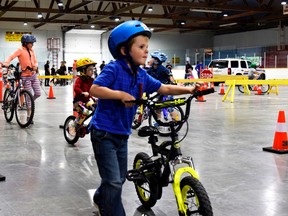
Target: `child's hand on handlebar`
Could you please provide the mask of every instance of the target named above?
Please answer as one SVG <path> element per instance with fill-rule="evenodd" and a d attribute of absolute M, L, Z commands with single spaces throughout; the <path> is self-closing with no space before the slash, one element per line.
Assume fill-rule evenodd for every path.
<path fill-rule="evenodd" d="M 193 94 L 198 91 L 203 84 L 202 82 L 196 82 L 192 88 L 191 94 L 192 93 Z"/>

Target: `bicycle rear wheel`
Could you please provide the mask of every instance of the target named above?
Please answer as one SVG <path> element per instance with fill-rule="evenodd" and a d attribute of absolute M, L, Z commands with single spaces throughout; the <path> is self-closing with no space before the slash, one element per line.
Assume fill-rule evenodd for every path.
<path fill-rule="evenodd" d="M 270 85 L 268 84 L 265 84 L 261 85 L 261 90 L 263 94 L 267 93 L 270 88 Z"/>
<path fill-rule="evenodd" d="M 4 98 L 2 107 L 4 114 L 4 116 L 7 122 L 11 122 L 13 118 L 14 114 L 14 103 L 13 105 L 14 101 L 13 100 L 14 96 L 13 91 L 9 89 L 6 89 L 4 93 Z"/>
<path fill-rule="evenodd" d="M 15 113 L 16 120 L 20 127 L 24 128 L 30 125 L 33 120 L 34 115 L 35 111 L 35 104 L 34 99 L 31 93 L 27 90 L 23 89 L 20 93 L 20 98 L 17 96 L 16 100 Z"/>
<path fill-rule="evenodd" d="M 195 178 L 191 176 L 186 176 L 181 180 L 180 185 L 183 202 L 183 204 L 185 207 L 185 213 L 178 212 L 180 216 L 189 215 L 187 216 L 194 215 L 213 216 L 213 213 L 211 204 L 207 193 L 200 181 Z"/>
<path fill-rule="evenodd" d="M 164 109 L 161 109 L 161 116 L 159 120 L 162 122 L 180 121 L 181 120 L 184 118 L 184 113 L 181 107 L 179 106 L 178 106 L 171 108 L 174 110 L 170 112 L 165 111 L 168 113 L 166 115 Z M 149 125 L 152 126 L 157 126 L 159 131 L 159 134 L 162 136 L 169 136 L 171 132 L 171 130 L 169 126 L 158 126 L 158 124 L 152 115 L 151 113 L 149 116 Z M 175 127 L 175 131 L 177 132 L 181 129 L 183 125 L 178 125 Z"/>
<path fill-rule="evenodd" d="M 68 143 L 73 145 L 74 144 L 78 141 L 79 137 L 77 134 L 75 124 L 74 126 L 76 117 L 72 115 L 70 116 L 68 116 L 66 120 L 65 120 L 63 132 L 64 132 L 64 137 L 65 139 Z"/>

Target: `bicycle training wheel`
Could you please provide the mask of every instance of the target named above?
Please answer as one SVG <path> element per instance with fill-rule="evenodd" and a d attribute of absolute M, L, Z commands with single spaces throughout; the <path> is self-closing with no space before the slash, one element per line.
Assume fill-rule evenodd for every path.
<path fill-rule="evenodd" d="M 154 170 L 150 170 L 146 169 L 139 175 L 139 180 L 138 180 L 134 182 L 137 195 L 140 201 L 145 208 L 149 209 L 155 205 L 157 201 L 157 199 L 161 190 L 161 189 L 158 183 L 156 174 Z M 133 169 L 138 169 L 143 166 L 144 166 L 148 163 L 152 162 L 151 158 L 145 153 L 143 152 L 139 152 L 135 157 L 133 165 Z"/>
<path fill-rule="evenodd" d="M 189 215 L 187 216 L 194 215 L 213 216 L 213 213 L 211 204 L 207 193 L 200 181 L 195 178 L 191 176 L 186 176 L 181 180 L 180 185 L 183 202 L 185 209 L 185 213 L 178 212 L 180 216 Z"/>
<path fill-rule="evenodd" d="M 13 91 L 9 89 L 6 89 L 4 93 L 4 98 L 2 107 L 4 114 L 4 116 L 7 122 L 11 122 L 13 118 L 14 114 L 14 106 L 13 102 L 14 104 L 13 97 L 14 99 Z"/>
<path fill-rule="evenodd" d="M 20 127 L 24 128 L 30 125 L 33 120 L 35 109 L 35 103 L 32 94 L 28 91 L 24 89 L 25 90 L 21 90 L 20 95 L 20 99 L 17 95 L 16 101 L 15 112 L 15 116 L 17 121 L 20 126 Z"/>
<path fill-rule="evenodd" d="M 70 117 L 69 115 L 65 121 L 64 125 L 64 129 L 63 130 L 65 139 L 68 143 L 73 145 L 74 144 L 78 141 L 79 137 L 77 134 L 75 124 L 74 126 L 76 117 L 72 115 Z"/>
<path fill-rule="evenodd" d="M 161 109 L 161 114 L 160 121 L 163 122 L 179 121 L 183 119 L 184 117 L 184 113 L 181 107 L 179 106 L 175 106 L 177 107 Z M 151 113 L 149 116 L 149 125 L 158 127 L 159 135 L 164 136 L 169 136 L 171 132 L 171 130 L 169 126 L 159 126 L 158 124 L 152 115 Z M 175 127 L 175 131 L 178 132 L 181 128 L 184 125 L 178 125 Z M 167 110 L 169 109 L 174 109 L 172 110 Z"/>

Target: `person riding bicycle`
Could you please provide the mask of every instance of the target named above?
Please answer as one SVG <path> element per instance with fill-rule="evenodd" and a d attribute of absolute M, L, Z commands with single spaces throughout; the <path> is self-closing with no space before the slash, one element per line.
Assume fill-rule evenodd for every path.
<path fill-rule="evenodd" d="M 18 57 L 21 69 L 21 76 L 23 83 L 24 89 L 26 89 L 32 93 L 34 100 L 34 102 L 37 98 L 41 96 L 41 92 L 40 83 L 37 72 L 38 72 L 38 62 L 36 58 L 36 56 L 34 52 L 33 45 L 36 41 L 36 37 L 34 35 L 28 34 L 23 34 L 21 38 L 21 40 L 22 46 L 20 47 L 13 53 L 7 58 L 3 65 L 7 67 L 14 58 Z M 31 110 L 29 110 L 29 106 L 28 104 L 27 110 L 28 114 L 28 118 L 29 118 Z"/>
<path fill-rule="evenodd" d="M 80 74 L 80 75 L 76 80 L 74 86 L 74 97 L 73 104 L 74 108 L 79 114 L 75 121 L 76 123 L 81 124 L 83 119 L 85 118 L 85 112 L 83 116 L 83 112 L 87 111 L 84 109 L 91 109 L 95 108 L 92 106 L 91 108 L 91 102 L 94 101 L 94 100 L 89 93 L 90 88 L 92 85 L 94 79 L 92 78 L 96 62 L 95 62 L 89 58 L 82 58 L 76 61 L 76 69 Z"/>
<path fill-rule="evenodd" d="M 264 72 L 259 70 L 257 64 L 253 63 L 252 63 L 250 67 L 250 70 L 248 74 L 248 79 L 255 80 L 265 80 L 265 74 Z"/>
<path fill-rule="evenodd" d="M 151 32 L 145 24 L 139 21 L 134 20 L 130 20 L 120 24 L 111 31 L 108 40 L 108 46 L 111 54 L 116 60 L 108 63 L 92 84 L 90 91 L 91 95 L 98 98 L 98 104 L 94 114 L 90 123 L 90 128 L 91 140 L 96 161 L 101 178 L 101 185 L 97 189 L 94 195 L 93 200 L 98 207 L 101 215 L 108 216 L 125 216 L 126 214 L 121 200 L 122 187 L 126 179 L 128 159 L 128 140 L 129 136 L 132 132 L 132 123 L 137 107 L 132 101 L 141 98 L 141 89 L 150 94 L 156 91 L 162 95 L 171 95 L 190 94 L 199 89 L 199 83 L 194 87 L 183 87 L 175 85 L 166 85 L 148 75 L 142 67 L 146 61 L 148 53 L 148 44 L 151 36 Z"/>
<path fill-rule="evenodd" d="M 160 81 L 161 83 L 166 84 L 170 84 L 177 85 L 173 77 L 172 71 L 168 69 L 162 65 L 167 59 L 167 55 L 164 53 L 159 51 L 155 51 L 151 53 L 152 61 L 153 62 L 151 67 L 146 72 L 154 78 Z M 173 111 L 175 110 L 172 108 L 167 109 L 174 120 L 177 119 L 177 113 Z M 164 95 L 159 95 L 158 99 L 159 101 L 163 100 Z M 161 110 L 158 110 L 157 113 L 158 118 L 162 117 L 161 116 Z M 168 96 L 168 99 L 173 99 L 173 96 Z M 155 123 L 156 125 L 157 127 L 157 123 Z"/>

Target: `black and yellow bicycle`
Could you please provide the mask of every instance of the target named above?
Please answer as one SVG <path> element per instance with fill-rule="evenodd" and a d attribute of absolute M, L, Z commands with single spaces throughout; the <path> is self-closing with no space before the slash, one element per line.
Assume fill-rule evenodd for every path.
<path fill-rule="evenodd" d="M 170 127 L 171 132 L 170 135 L 171 140 L 165 141 L 160 144 L 157 144 L 159 131 L 156 127 L 150 126 L 144 126 L 138 130 L 138 135 L 142 137 L 148 137 L 148 143 L 151 144 L 152 150 L 152 155 L 150 156 L 144 152 L 140 152 L 135 156 L 133 164 L 133 169 L 128 171 L 127 175 L 127 179 L 135 184 L 137 195 L 142 204 L 145 208 L 149 209 L 155 205 L 157 200 L 161 199 L 162 193 L 162 188 L 168 186 L 171 182 L 175 196 L 178 208 L 178 212 L 180 216 L 200 215 L 207 216 L 212 216 L 213 214 L 211 203 L 207 193 L 200 181 L 197 173 L 194 168 L 192 157 L 186 157 L 182 156 L 181 147 L 180 143 L 185 137 L 178 141 L 178 134 L 175 128 L 179 125 L 186 123 L 189 117 L 191 104 L 192 99 L 204 95 L 209 94 L 214 92 L 214 89 L 208 89 L 195 93 L 186 99 L 187 98 L 179 98 L 168 101 L 154 101 L 141 99 L 133 102 L 139 105 L 143 104 L 149 108 L 151 113 L 160 126 Z M 177 121 L 163 122 L 157 118 L 156 110 L 161 108 L 178 107 L 186 105 L 185 114 Z"/>

